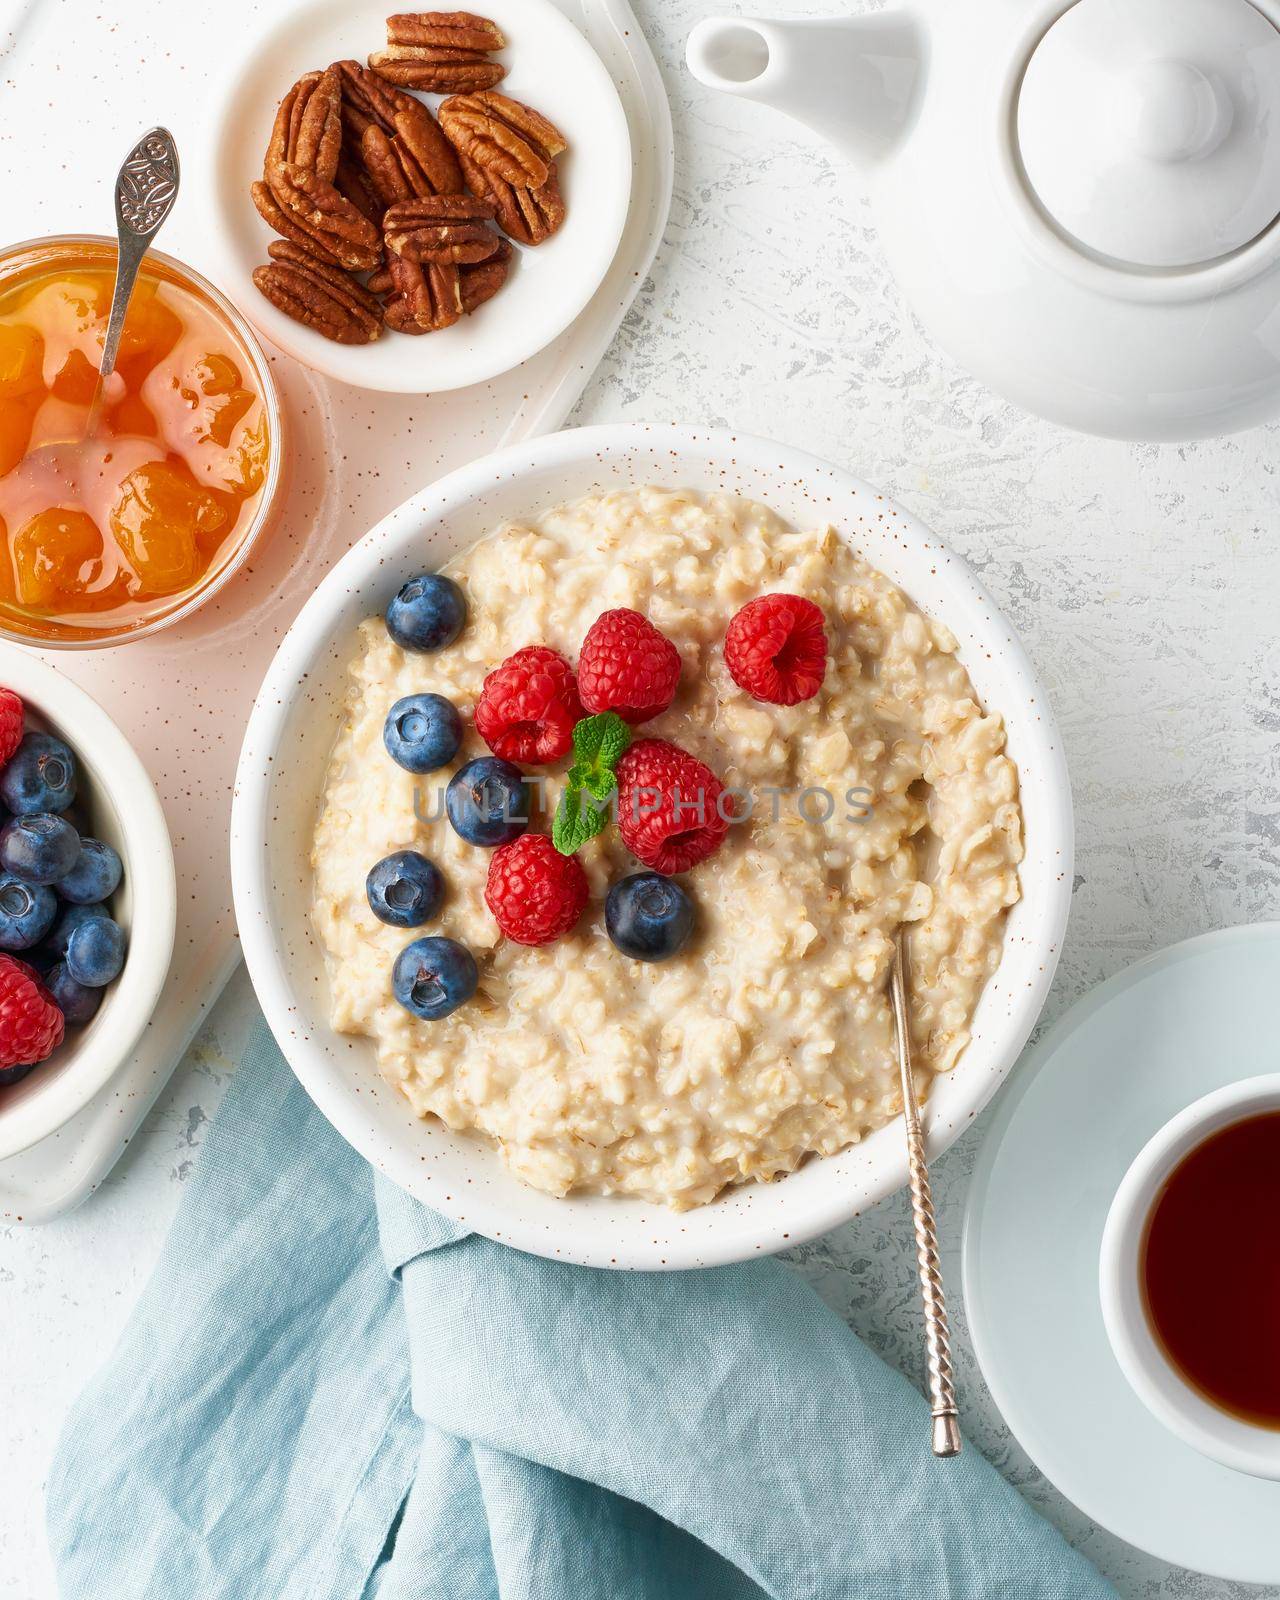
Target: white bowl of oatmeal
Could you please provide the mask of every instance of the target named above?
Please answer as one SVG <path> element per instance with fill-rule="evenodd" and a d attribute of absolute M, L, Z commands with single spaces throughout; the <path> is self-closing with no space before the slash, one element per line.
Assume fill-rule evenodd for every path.
<path fill-rule="evenodd" d="M 912 924 L 914 1028 L 935 1155 L 963 1131 L 1001 1081 L 1030 1033 L 1055 970 L 1071 889 L 1070 787 L 1047 700 L 1022 649 L 975 577 L 910 516 L 840 469 L 778 444 L 691 429 L 613 426 L 572 431 L 506 450 L 442 479 L 380 523 L 326 578 L 282 644 L 255 706 L 241 760 L 231 838 L 237 909 L 245 955 L 270 1024 L 296 1073 L 337 1129 L 379 1169 L 430 1206 L 514 1246 L 591 1265 L 652 1268 L 710 1265 L 781 1249 L 829 1229 L 900 1186 L 906 1171 L 886 987 L 894 929 Z M 684 951 L 661 965 L 629 961 L 608 940 L 601 907 L 607 886 L 638 867 L 613 827 L 579 851 L 592 896 L 574 931 L 537 949 L 504 940 L 482 897 L 490 852 L 463 842 L 438 813 L 437 781 L 485 748 L 468 721 L 460 755 L 447 771 L 416 779 L 389 760 L 380 737 L 390 703 L 413 691 L 445 694 L 467 717 L 486 673 L 523 645 L 548 644 L 573 660 L 589 623 L 614 606 L 642 611 L 681 651 L 681 683 L 673 705 L 636 732 L 679 743 L 754 803 L 714 855 L 681 876 L 696 905 L 697 931 Z M 818 695 L 792 707 L 761 703 L 736 688 L 722 659 L 725 625 L 744 603 L 771 591 L 804 595 L 824 610 L 830 661 Z M 457 938 L 477 957 L 477 996 L 441 1022 L 419 1022 L 393 999 L 389 973 L 399 949 L 421 932 Z M 443 567 L 466 592 L 470 618 L 456 642 L 436 654 L 406 654 L 386 636 L 381 613 L 402 582 Z M 445 876 L 447 899 L 432 926 L 407 932 L 379 923 L 364 900 L 365 873 L 384 855 L 411 847 L 431 857 Z M 544 771 L 553 801 L 564 765 Z"/>

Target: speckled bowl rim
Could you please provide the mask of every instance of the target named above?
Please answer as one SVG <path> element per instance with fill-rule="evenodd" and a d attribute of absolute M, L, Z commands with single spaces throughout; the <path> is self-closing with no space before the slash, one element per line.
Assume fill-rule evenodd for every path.
<path fill-rule="evenodd" d="M 663 425 L 618 424 L 571 430 L 506 448 L 445 476 L 384 518 L 326 577 L 286 635 L 269 669 L 252 712 L 239 764 L 232 821 L 233 888 L 244 956 L 269 1024 L 296 1075 L 335 1128 L 381 1172 L 429 1206 L 495 1239 L 538 1254 L 594 1266 L 651 1270 L 710 1266 L 778 1251 L 827 1232 L 906 1182 L 905 1144 L 896 1121 L 840 1155 L 809 1161 L 786 1179 L 732 1189 L 711 1205 L 681 1214 L 632 1198 L 550 1197 L 517 1182 L 488 1143 L 415 1118 L 404 1098 L 376 1075 L 371 1043 L 333 1033 L 309 913 L 311 881 L 281 883 L 285 818 L 315 811 L 291 777 L 295 731 L 328 716 L 330 744 L 338 721 L 320 680 L 351 654 L 354 616 L 376 614 L 402 580 L 432 565 L 433 539 L 452 556 L 505 516 L 528 516 L 575 494 L 650 482 L 698 490 L 725 489 L 763 500 L 791 521 L 832 522 L 920 604 L 952 629 L 978 689 L 998 677 L 1011 750 L 1018 760 L 1028 847 L 1021 901 L 1010 915 L 1000 967 L 982 995 L 969 1048 L 953 1072 L 938 1081 L 925 1112 L 929 1148 L 936 1157 L 967 1128 L 1003 1080 L 1031 1033 L 1053 979 L 1070 905 L 1073 855 L 1072 807 L 1065 758 L 1047 697 L 1017 637 L 974 574 L 912 516 L 842 469 L 791 447 L 732 432 Z M 533 486 L 554 476 L 554 490 Z"/>
<path fill-rule="evenodd" d="M 108 1084 L 131 1056 L 158 1003 L 171 962 L 176 930 L 176 879 L 171 842 L 162 807 L 149 774 L 123 734 L 94 698 L 31 650 L 0 639 L 0 684 L 13 690 L 38 717 L 72 747 L 98 810 L 110 809 L 109 827 L 102 829 L 124 859 L 128 944 L 124 969 L 107 991 L 97 1014 L 84 1029 L 71 1029 L 52 1059 L 9 1089 L 0 1089 L 0 1159 L 6 1159 L 55 1134 Z"/>

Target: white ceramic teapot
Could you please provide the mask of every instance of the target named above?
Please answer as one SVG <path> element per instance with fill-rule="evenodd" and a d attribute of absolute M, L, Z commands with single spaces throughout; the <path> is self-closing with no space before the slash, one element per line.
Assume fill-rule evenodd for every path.
<path fill-rule="evenodd" d="M 772 105 L 811 126 L 853 159 L 869 186 L 885 250 L 904 293 L 938 341 L 993 387 L 1037 413 L 1087 431 L 1131 438 L 1171 440 L 1226 433 L 1280 414 L 1280 0 L 917 0 L 911 8 L 826 21 L 711 19 L 697 25 L 687 44 L 689 68 L 703 84 Z"/>

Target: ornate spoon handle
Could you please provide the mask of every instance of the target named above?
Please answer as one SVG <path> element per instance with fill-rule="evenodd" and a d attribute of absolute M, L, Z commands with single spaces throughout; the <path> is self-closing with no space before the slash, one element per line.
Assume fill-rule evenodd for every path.
<path fill-rule="evenodd" d="M 936 1456 L 955 1456 L 962 1448 L 952 1370 L 949 1324 L 942 1281 L 935 1220 L 918 1101 L 913 1074 L 906 993 L 907 965 L 906 934 L 901 928 L 897 935 L 891 987 L 908 1149 L 910 1187 L 917 1252 L 918 1272 L 924 1308 L 929 1391 L 933 1421 L 932 1448 Z"/>
<path fill-rule="evenodd" d="M 157 126 L 144 135 L 127 156 L 116 178 L 115 203 L 118 243 L 117 271 L 100 369 L 98 385 L 90 415 L 89 432 L 93 433 L 101 406 L 105 383 L 114 371 L 127 312 L 141 263 L 151 242 L 171 210 L 178 193 L 180 173 L 177 150 L 171 133 Z"/>

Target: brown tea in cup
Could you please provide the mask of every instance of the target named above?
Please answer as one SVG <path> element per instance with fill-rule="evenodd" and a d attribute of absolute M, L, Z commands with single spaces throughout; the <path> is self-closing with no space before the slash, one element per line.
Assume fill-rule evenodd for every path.
<path fill-rule="evenodd" d="M 1203 1397 L 1231 1415 L 1254 1425 L 1280 1429 L 1280 1110 L 1248 1116 L 1214 1132 L 1180 1159 L 1160 1189 L 1148 1215 L 1140 1253 L 1140 1275 L 1145 1313 L 1154 1336 L 1170 1365 Z"/>

